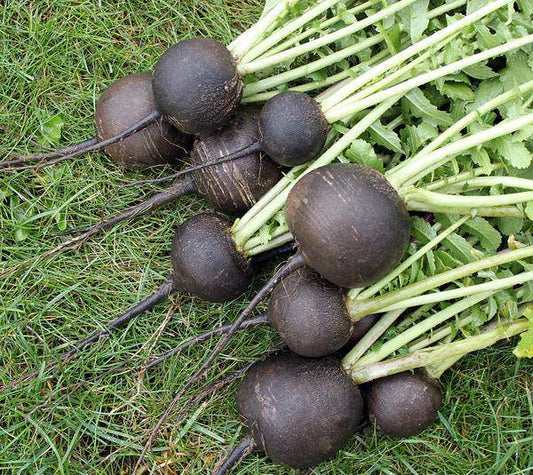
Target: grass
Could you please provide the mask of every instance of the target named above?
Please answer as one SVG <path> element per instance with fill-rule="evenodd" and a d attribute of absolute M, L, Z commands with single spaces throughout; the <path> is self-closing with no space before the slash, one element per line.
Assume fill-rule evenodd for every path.
<path fill-rule="evenodd" d="M 161 284 L 169 271 L 169 250 L 174 226 L 206 207 L 200 199 L 189 197 L 133 224 L 123 225 L 83 247 L 38 264 L 34 258 L 59 242 L 64 229 L 84 227 L 141 199 L 153 189 L 118 189 L 141 174 L 125 174 L 102 154 L 95 154 L 48 169 L 0 175 L 0 272 L 30 259 L 17 273 L 9 272 L 0 281 L 0 380 L 3 384 L 50 359 L 57 352 L 117 315 Z M 64 120 L 61 145 L 84 139 L 93 133 L 92 115 L 96 98 L 115 79 L 130 72 L 149 70 L 167 46 L 180 39 L 199 35 L 215 37 L 227 42 L 259 17 L 260 0 L 117 2 L 78 1 L 22 2 L 7 0 L 0 12 L 0 99 L 1 157 L 37 150 L 30 140 L 39 140 L 41 123 L 59 114 Z M 135 371 L 101 377 L 114 363 L 130 358 L 144 359 L 164 351 L 189 336 L 234 317 L 246 299 L 219 307 L 180 294 L 84 353 L 69 366 L 0 397 L 0 471 L 7 473 L 131 473 L 147 434 L 172 397 L 214 344 L 198 347 L 140 377 Z M 351 440 L 334 460 L 319 467 L 313 473 L 529 473 L 533 464 L 533 365 L 526 361 L 517 362 L 505 344 L 465 359 L 443 377 L 447 397 L 438 423 L 418 437 L 399 441 L 384 438 L 370 426 Z M 145 465 L 156 473 L 206 473 L 242 435 L 233 399 L 235 383 L 207 397 L 202 404 L 188 408 L 182 424 L 171 418 L 162 431 Z M 210 382 L 255 359 L 278 341 L 271 331 L 264 329 L 237 338 L 208 376 Z M 256 453 L 248 457 L 235 472 L 240 474 L 291 473 Z M 274 263 L 263 271 L 263 279 L 273 268 Z"/>

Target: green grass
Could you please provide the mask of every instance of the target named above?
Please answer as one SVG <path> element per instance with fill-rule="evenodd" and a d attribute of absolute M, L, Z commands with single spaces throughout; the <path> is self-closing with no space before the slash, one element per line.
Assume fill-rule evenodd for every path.
<path fill-rule="evenodd" d="M 53 0 L 49 2 L 6 1 L 0 11 L 0 100 L 1 156 L 37 150 L 28 139 L 38 139 L 41 122 L 60 113 L 65 122 L 61 145 L 84 139 L 93 134 L 92 115 L 96 98 L 114 79 L 131 72 L 150 69 L 166 47 L 180 39 L 204 34 L 227 42 L 259 17 L 260 0 L 115 2 Z M 85 352 L 69 366 L 0 397 L 0 473 L 131 473 L 146 436 L 172 397 L 214 344 L 204 345 L 160 366 L 141 377 L 134 371 L 101 378 L 102 373 L 118 361 L 133 357 L 142 359 L 165 350 L 189 336 L 233 317 L 246 299 L 219 307 L 181 294 Z M 131 224 L 125 224 L 93 242 L 39 264 L 31 262 L 0 280 L 0 379 L 3 384 L 39 365 L 129 307 L 163 282 L 169 270 L 169 249 L 174 226 L 207 206 L 201 200 L 191 197 Z M 532 362 L 516 362 L 507 344 L 467 358 L 443 377 L 447 397 L 439 422 L 419 437 L 398 441 L 387 439 L 369 427 L 350 441 L 336 459 L 317 468 L 313 473 L 528 473 L 533 465 Z M 0 271 L 37 256 L 60 242 L 63 222 L 70 229 L 86 226 L 143 198 L 151 189 L 119 189 L 119 185 L 142 175 L 125 174 L 102 154 L 94 154 L 48 169 L 0 175 Z M 233 399 L 235 383 L 207 398 L 201 406 L 191 407 L 181 425 L 172 417 L 161 432 L 145 465 L 156 473 L 206 473 L 242 435 Z M 266 329 L 238 336 L 209 375 L 210 382 L 252 360 L 279 341 Z M 290 473 L 257 454 L 248 457 L 234 473 Z"/>

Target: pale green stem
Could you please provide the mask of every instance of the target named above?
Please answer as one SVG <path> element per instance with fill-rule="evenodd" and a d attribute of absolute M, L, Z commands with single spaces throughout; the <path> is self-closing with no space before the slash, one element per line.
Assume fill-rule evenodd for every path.
<path fill-rule="evenodd" d="M 307 77 L 312 73 L 337 63 L 344 59 L 373 46 L 379 43 L 383 40 L 383 36 L 379 34 L 374 35 L 374 36 L 319 59 L 282 73 L 257 81 L 246 86 L 246 96 L 253 95 L 300 78 Z"/>
<path fill-rule="evenodd" d="M 441 291 L 406 299 L 380 309 L 380 312 L 384 312 L 412 307 L 422 305 L 441 302 L 488 292 L 494 292 L 522 284 L 529 281 L 533 281 L 533 271 L 520 273 L 511 277 L 498 279 L 480 284 L 462 287 L 456 289 Z"/>
<path fill-rule="evenodd" d="M 424 305 L 410 312 L 405 318 L 400 321 L 396 327 L 397 332 L 402 332 L 411 326 L 422 317 L 428 314 L 434 307 L 434 305 L 430 304 L 428 305 Z"/>
<path fill-rule="evenodd" d="M 519 218 L 524 216 L 524 212 L 518 208 L 513 206 L 505 207 L 506 206 L 488 207 L 479 207 L 474 210 L 463 207 L 452 207 L 448 205 L 429 205 L 425 203 L 420 203 L 412 201 L 408 204 L 409 211 L 437 213 L 474 216 L 487 217 L 514 217 Z"/>
<path fill-rule="evenodd" d="M 347 371 L 356 384 L 361 384 L 394 374 L 418 368 L 435 365 L 449 360 L 454 357 L 489 347 L 500 340 L 510 338 L 528 330 L 530 323 L 527 319 L 519 319 L 511 322 L 505 322 L 496 328 L 485 331 L 478 335 L 435 347 L 423 349 L 409 355 L 356 368 Z"/>
<path fill-rule="evenodd" d="M 467 216 L 458 220 L 422 247 L 415 253 L 396 267 L 395 269 L 380 280 L 364 291 L 359 293 L 357 298 L 362 300 L 371 298 L 403 272 L 446 238 L 463 224 L 471 218 Z M 351 292 L 348 293 L 348 302 L 355 298 Z"/>
<path fill-rule="evenodd" d="M 357 299 L 348 302 L 348 308 L 350 316 L 353 320 L 357 320 L 403 300 L 417 296 L 453 281 L 486 269 L 533 256 L 533 244 L 523 248 L 499 253 L 495 255 L 478 260 L 441 273 L 397 290 L 372 299 L 364 300 Z"/>
<path fill-rule="evenodd" d="M 357 361 L 351 368 L 372 364 L 383 360 L 398 350 L 433 328 L 454 317 L 460 313 L 494 294 L 496 292 L 484 292 L 483 294 L 468 297 L 454 303 L 445 309 L 438 312 L 431 316 L 424 319 L 419 323 L 386 342 L 381 345 L 378 349 L 367 354 Z"/>
<path fill-rule="evenodd" d="M 434 151 L 468 126 L 478 120 L 484 115 L 503 104 L 528 92 L 533 90 L 533 80 L 527 82 L 512 90 L 504 93 L 489 101 L 479 107 L 466 115 L 440 134 L 431 142 L 410 159 L 404 161 L 394 169 L 386 173 L 386 176 L 404 167 L 410 163 L 415 162 L 424 156 L 428 155 Z"/>
<path fill-rule="evenodd" d="M 425 367 L 426 372 L 431 378 L 435 379 L 439 379 L 443 373 L 455 364 L 467 354 L 459 354 L 432 365 Z"/>
<path fill-rule="evenodd" d="M 389 56 L 388 50 L 382 50 L 367 61 L 356 65 L 349 69 L 338 73 L 323 80 L 319 80 L 296 86 L 290 87 L 288 90 L 292 91 L 307 92 L 333 85 L 336 85 L 344 79 L 349 79 L 361 71 L 364 71 L 368 68 Z M 279 89 L 257 94 L 247 95 L 247 88 L 256 83 L 254 83 L 245 87 L 243 103 L 258 102 L 262 102 L 266 101 L 280 93 Z M 332 94 L 336 86 L 332 86 L 315 97 L 317 101 Z"/>
<path fill-rule="evenodd" d="M 350 368 L 385 332 L 398 318 L 402 314 L 404 310 L 398 310 L 383 314 L 381 317 L 345 357 L 343 361 Z"/>
<path fill-rule="evenodd" d="M 279 53 L 265 58 L 257 60 L 242 66 L 239 70 L 243 75 L 261 71 L 272 67 L 289 60 L 293 59 L 306 53 L 314 51 L 321 47 L 329 44 L 353 34 L 390 16 L 402 9 L 414 3 L 419 0 L 401 0 L 388 7 L 360 21 L 358 21 L 337 31 Z"/>
<path fill-rule="evenodd" d="M 325 0 L 320 2 L 315 6 L 309 9 L 298 17 L 284 25 L 259 43 L 246 53 L 244 55 L 241 60 L 241 66 L 244 66 L 260 56 L 278 43 L 286 38 L 292 33 L 312 20 L 333 6 L 340 2 L 340 0 Z"/>
<path fill-rule="evenodd" d="M 503 164 L 499 163 L 500 164 L 491 164 L 488 170 L 478 167 L 474 169 L 466 171 L 450 177 L 447 176 L 439 180 L 430 183 L 424 186 L 425 189 L 431 191 L 448 187 L 448 186 L 452 187 L 458 183 L 463 183 L 482 175 L 491 173 L 496 170 L 503 168 Z"/>
<path fill-rule="evenodd" d="M 277 237 L 264 244 L 254 247 L 245 253 L 249 256 L 260 254 L 268 250 L 274 249 L 293 240 L 293 236 L 289 233 L 285 233 Z"/>
<path fill-rule="evenodd" d="M 403 63 L 413 56 L 441 42 L 448 37 L 457 33 L 480 20 L 484 17 L 506 5 L 513 3 L 515 0 L 496 0 L 491 2 L 486 6 L 455 22 L 439 31 L 401 51 L 387 60 L 368 71 L 349 83 L 328 99 L 322 106 L 324 111 L 328 111 L 332 108 L 351 95 L 356 91 L 387 71 Z"/>
<path fill-rule="evenodd" d="M 255 24 L 241 35 L 228 46 L 228 49 L 237 61 L 252 48 L 279 19 L 286 15 L 292 5 L 296 4 L 298 0 L 280 0 L 278 4 L 275 6 Z"/>
<path fill-rule="evenodd" d="M 458 180 L 452 185 L 445 186 L 439 191 L 449 193 L 459 193 L 463 191 L 495 186 L 500 186 L 512 188 L 518 188 L 530 190 L 533 190 L 533 180 L 530 179 L 520 178 L 509 176 L 490 176 L 488 177 L 480 177 Z M 429 191 L 429 187 L 424 187 L 424 189 Z"/>
<path fill-rule="evenodd" d="M 271 56 L 285 50 L 316 33 L 324 33 L 326 29 L 338 22 L 341 21 L 340 15 L 336 15 L 322 22 L 316 27 L 307 29 L 294 37 L 289 39 L 285 42 L 267 51 L 262 57 L 266 57 Z M 347 10 L 347 13 L 350 13 L 354 15 L 369 8 L 378 3 L 381 3 L 382 0 L 370 0 L 362 4 L 357 5 Z"/>
<path fill-rule="evenodd" d="M 358 103 L 364 99 L 384 89 L 391 84 L 395 83 L 400 79 L 408 77 L 411 71 L 425 61 L 431 56 L 430 52 L 426 52 L 405 65 L 387 75 L 383 78 L 360 91 L 353 96 L 353 101 Z M 351 97 L 349 103 L 342 103 L 340 107 L 345 106 L 350 106 L 352 99 Z M 327 113 L 326 117 L 329 121 L 329 116 Z M 323 100 L 319 101 L 323 103 Z M 346 120 L 346 117 L 342 118 Z"/>
<path fill-rule="evenodd" d="M 343 153 L 346 148 L 350 146 L 352 142 L 364 132 L 386 112 L 399 99 L 395 97 L 381 104 L 370 112 L 336 142 L 322 155 L 310 165 L 298 178 L 300 178 L 310 171 L 330 163 Z M 287 186 L 245 225 L 234 231 L 234 237 L 237 244 L 240 247 L 244 246 L 245 242 L 259 230 L 261 226 L 283 207 L 289 192 L 296 180 L 290 181 L 286 179 Z"/>
<path fill-rule="evenodd" d="M 425 176 L 435 169 L 441 166 L 455 156 L 499 137 L 510 134 L 527 126 L 533 124 L 533 113 L 530 113 L 516 119 L 505 121 L 491 127 L 442 147 L 414 162 L 412 162 L 398 170 L 389 173 L 387 178 L 390 184 L 398 190 L 401 186 L 408 186 L 415 177 L 419 180 L 419 175 Z"/>
<path fill-rule="evenodd" d="M 243 250 L 246 252 L 254 248 L 263 244 L 266 244 L 261 236 L 256 236 L 256 237 L 249 239 L 246 243 Z M 288 225 L 284 225 L 276 228 L 274 232 L 273 232 L 268 236 L 272 239 L 276 238 L 288 232 Z"/>
<path fill-rule="evenodd" d="M 533 191 L 485 196 L 465 196 L 432 192 L 420 188 L 408 187 L 410 188 L 400 190 L 400 195 L 406 202 L 408 209 L 410 201 L 427 204 L 430 208 L 433 205 L 440 207 L 449 206 L 455 208 L 467 208 L 471 209 L 475 208 L 504 206 L 527 202 L 533 200 Z M 525 180 L 531 186 L 532 180 Z"/>
<path fill-rule="evenodd" d="M 369 97 L 356 102 L 340 103 L 334 108 L 326 111 L 325 115 L 328 121 L 332 123 L 345 118 L 349 117 L 354 114 L 377 104 L 393 95 L 404 95 L 411 90 L 440 78 L 460 71 L 467 67 L 487 60 L 494 57 L 500 56 L 508 52 L 533 43 L 533 34 L 505 43 L 497 47 L 486 50 L 438 68 L 427 73 L 421 74 L 400 84 L 379 92 Z M 322 109 L 326 109 L 323 102 Z"/>
<path fill-rule="evenodd" d="M 447 325 L 446 327 L 442 328 L 431 333 L 431 335 L 422 338 L 417 340 L 409 345 L 409 351 L 412 352 L 419 350 L 426 347 L 443 340 L 452 334 L 453 329 L 451 325 Z M 457 329 L 461 329 L 473 322 L 473 316 L 468 316 L 461 319 L 455 323 L 454 327 Z"/>

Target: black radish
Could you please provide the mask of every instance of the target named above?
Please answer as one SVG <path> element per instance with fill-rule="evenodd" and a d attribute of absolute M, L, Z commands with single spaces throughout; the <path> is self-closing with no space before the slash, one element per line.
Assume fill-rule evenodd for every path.
<path fill-rule="evenodd" d="M 382 432 L 391 437 L 407 437 L 415 435 L 423 431 L 436 420 L 443 403 L 443 395 L 441 386 L 438 381 L 431 378 L 421 368 L 412 372 L 407 371 L 371 381 L 364 386 L 364 394 L 368 412 L 370 418 Z"/>
<path fill-rule="evenodd" d="M 153 80 L 153 89 L 159 111 L 183 132 L 196 135 L 209 134 L 226 126 L 239 105 L 242 97 L 244 83 L 236 68 L 236 62 L 227 48 L 219 42 L 211 39 L 196 38 L 182 41 L 167 50 L 159 60 L 154 69 Z"/>
<path fill-rule="evenodd" d="M 103 148 L 107 142 L 112 142 L 104 150 L 116 162 L 128 170 L 137 170 L 164 164 L 176 164 L 177 160 L 188 153 L 193 137 L 181 132 L 160 118 L 146 127 L 131 134 L 124 134 L 125 131 L 131 130 L 155 108 L 155 100 L 152 88 L 152 75 L 147 73 L 134 73 L 120 79 L 107 88 L 97 101 L 95 114 L 96 136 L 78 144 L 44 153 L 9 160 L 0 163 L 0 169 L 23 167 L 30 161 L 39 162 L 36 166 L 49 165 L 72 154 L 79 155 L 90 150 L 97 150 Z M 120 135 L 123 139 L 115 142 L 114 138 Z"/>
<path fill-rule="evenodd" d="M 338 359 L 331 357 L 317 358 L 306 358 L 286 352 L 268 358 L 250 369 L 245 380 L 240 385 L 237 395 L 237 403 L 239 412 L 255 446 L 267 454 L 278 463 L 295 468 L 305 468 L 314 466 L 335 454 L 355 432 L 363 414 L 363 400 L 358 388 L 341 368 Z"/>
<path fill-rule="evenodd" d="M 257 142 L 224 158 L 226 160 L 232 160 L 237 159 L 253 151 L 255 152 L 262 151 L 268 154 L 270 158 L 281 165 L 291 167 L 305 163 L 317 157 L 326 141 L 329 125 L 320 107 L 319 103 L 306 94 L 294 91 L 288 91 L 277 95 L 267 101 L 263 107 L 259 119 L 259 137 Z"/>

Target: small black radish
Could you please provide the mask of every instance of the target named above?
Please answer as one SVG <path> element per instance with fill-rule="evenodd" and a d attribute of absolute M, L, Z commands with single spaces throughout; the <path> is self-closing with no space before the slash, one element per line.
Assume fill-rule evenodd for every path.
<path fill-rule="evenodd" d="M 358 427 L 363 414 L 363 399 L 358 388 L 342 369 L 337 359 L 333 357 L 315 358 L 305 358 L 289 352 L 284 352 L 270 357 L 252 367 L 237 391 L 237 404 L 239 412 L 250 437 L 250 443 L 265 453 L 277 463 L 294 468 L 307 468 L 312 467 L 333 456 L 355 432 Z"/>
<path fill-rule="evenodd" d="M 96 136 L 84 142 L 45 153 L 37 154 L 6 161 L 0 163 L 0 169 L 23 168 L 29 162 L 37 162 L 37 165 L 28 165 L 30 169 L 45 166 L 88 152 L 104 148 L 108 155 L 117 163 L 128 170 L 137 170 L 164 164 L 176 164 L 178 159 L 187 154 L 192 142 L 192 137 L 181 132 L 166 121 L 159 118 L 146 127 L 137 130 L 139 122 L 152 112 L 155 106 L 155 100 L 152 88 L 152 75 L 145 73 L 134 73 L 120 79 L 107 88 L 97 101 L 95 114 Z M 122 137 L 121 141 L 113 139 L 118 136 Z"/>
<path fill-rule="evenodd" d="M 168 279 L 151 295 L 131 308 L 122 315 L 107 323 L 104 329 L 96 332 L 76 344 L 73 348 L 46 364 L 46 369 L 56 366 L 60 362 L 65 362 L 86 347 L 109 335 L 115 328 L 123 326 L 135 318 L 176 292 L 186 292 L 203 299 L 214 302 L 232 301 L 240 295 L 250 286 L 252 275 L 252 268 L 250 260 L 238 250 L 233 241 L 229 224 L 223 217 L 213 213 L 203 213 L 190 218 L 178 227 L 173 238 L 171 253 L 172 271 Z M 10 385 L 10 387 L 32 379 L 41 372 L 37 371 Z"/>
<path fill-rule="evenodd" d="M 302 356 L 313 357 L 323 356 L 336 352 L 346 344 L 350 337 L 352 330 L 352 324 L 345 304 L 344 291 L 326 280 L 309 268 L 302 268 L 286 276 L 274 289 L 270 298 L 268 312 L 269 322 L 292 351 Z"/>
<path fill-rule="evenodd" d="M 415 435 L 423 431 L 436 420 L 443 403 L 443 395 L 442 388 L 439 382 L 429 377 L 422 368 L 412 372 L 406 371 L 372 381 L 364 385 L 364 394 L 370 419 L 374 421 L 382 432 L 391 437 L 407 437 Z"/>
<path fill-rule="evenodd" d="M 237 70 L 235 61 L 228 49 L 219 42 L 211 39 L 197 38 L 181 41 L 167 50 L 159 60 L 154 69 L 153 80 L 153 89 L 159 111 L 179 129 L 185 133 L 197 135 L 209 134 L 226 126 L 239 105 L 243 94 L 244 83 Z"/>

